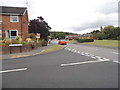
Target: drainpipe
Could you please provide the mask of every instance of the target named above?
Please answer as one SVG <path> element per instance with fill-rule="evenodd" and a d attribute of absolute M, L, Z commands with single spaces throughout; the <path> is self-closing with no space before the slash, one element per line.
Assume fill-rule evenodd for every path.
<path fill-rule="evenodd" d="M 21 39 L 22 37 L 22 14 L 21 16 Z"/>

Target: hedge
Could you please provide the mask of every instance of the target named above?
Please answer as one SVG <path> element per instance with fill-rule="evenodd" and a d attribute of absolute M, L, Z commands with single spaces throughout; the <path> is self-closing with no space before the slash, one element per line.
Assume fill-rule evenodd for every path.
<path fill-rule="evenodd" d="M 94 39 L 76 39 L 79 43 L 90 42 L 94 42 Z"/>

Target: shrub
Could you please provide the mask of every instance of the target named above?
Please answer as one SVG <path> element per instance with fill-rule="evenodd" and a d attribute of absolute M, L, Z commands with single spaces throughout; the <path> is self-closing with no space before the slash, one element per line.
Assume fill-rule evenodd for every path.
<path fill-rule="evenodd" d="M 21 43 L 22 42 L 22 38 L 19 36 L 17 36 L 15 40 L 17 40 L 15 41 Z"/>
<path fill-rule="evenodd" d="M 4 43 L 7 45 L 11 44 L 12 42 L 12 40 L 8 40 L 4 39 L 3 42 Z"/>
<path fill-rule="evenodd" d="M 33 33 L 31 33 L 29 37 L 32 39 L 36 39 L 36 35 Z"/>
<path fill-rule="evenodd" d="M 79 43 L 88 42 L 94 42 L 94 39 L 77 39 L 77 40 Z"/>
<path fill-rule="evenodd" d="M 120 36 L 119 37 L 118 35 L 117 40 L 120 40 Z"/>
<path fill-rule="evenodd" d="M 85 39 L 78 39 L 78 42 L 81 43 L 85 42 Z"/>
<path fill-rule="evenodd" d="M 85 42 L 94 42 L 94 39 L 85 39 Z"/>
<path fill-rule="evenodd" d="M 43 40 L 42 41 L 42 46 L 47 46 L 47 41 Z"/>
<path fill-rule="evenodd" d="M 26 41 L 27 42 L 31 42 L 32 39 L 30 38 L 26 38 L 25 42 Z"/>

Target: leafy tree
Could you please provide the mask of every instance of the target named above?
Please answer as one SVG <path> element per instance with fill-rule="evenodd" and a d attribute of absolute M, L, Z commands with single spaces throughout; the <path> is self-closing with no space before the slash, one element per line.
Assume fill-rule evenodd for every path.
<path fill-rule="evenodd" d="M 44 22 L 44 17 L 43 19 L 40 15 L 40 17 L 37 18 L 39 19 L 36 19 L 30 20 L 29 29 L 29 33 L 36 33 L 34 34 L 40 33 L 42 39 L 43 39 L 47 41 L 47 36 L 49 35 L 49 31 L 51 28 L 45 20 Z"/>
<path fill-rule="evenodd" d="M 117 27 L 111 26 L 107 26 L 101 31 L 106 35 L 106 39 L 117 39 L 118 35 L 119 37 L 120 29 Z"/>
<path fill-rule="evenodd" d="M 105 34 L 100 32 L 96 33 L 94 33 L 93 36 L 94 39 L 102 40 L 106 38 Z"/>
<path fill-rule="evenodd" d="M 99 30 L 95 30 L 89 33 L 87 34 L 92 34 L 100 32 Z"/>
<path fill-rule="evenodd" d="M 76 35 L 78 34 L 67 32 L 50 32 L 50 34 L 51 38 L 55 39 L 56 38 L 61 39 L 65 39 L 65 36 L 68 35 Z"/>
<path fill-rule="evenodd" d="M 118 40 L 120 37 L 120 28 L 119 27 L 115 27 L 110 25 L 108 26 L 107 26 L 103 28 L 101 26 L 100 30 L 101 28 L 100 32 L 99 30 L 95 30 L 89 34 L 93 34 L 93 37 L 96 39 L 111 39 Z"/>

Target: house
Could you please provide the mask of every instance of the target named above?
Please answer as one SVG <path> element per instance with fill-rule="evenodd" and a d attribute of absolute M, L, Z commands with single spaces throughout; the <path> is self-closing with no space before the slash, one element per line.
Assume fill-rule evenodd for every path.
<path fill-rule="evenodd" d="M 28 15 L 27 8 L 25 7 L 12 7 L 4 6 L 0 6 L 1 9 L 2 7 L 2 12 L 0 12 L 1 19 L 0 20 L 0 25 L 2 25 L 2 30 L 0 30 L 0 31 L 2 34 L 2 38 L 13 39 L 14 39 L 18 36 L 19 36 L 24 40 L 27 38 L 28 34 Z"/>
<path fill-rule="evenodd" d="M 66 34 L 65 39 L 71 40 L 75 39 L 80 38 L 80 35 L 67 35 Z"/>
<path fill-rule="evenodd" d="M 87 39 L 93 39 L 93 35 L 91 34 L 84 34 L 83 33 L 82 38 Z"/>

